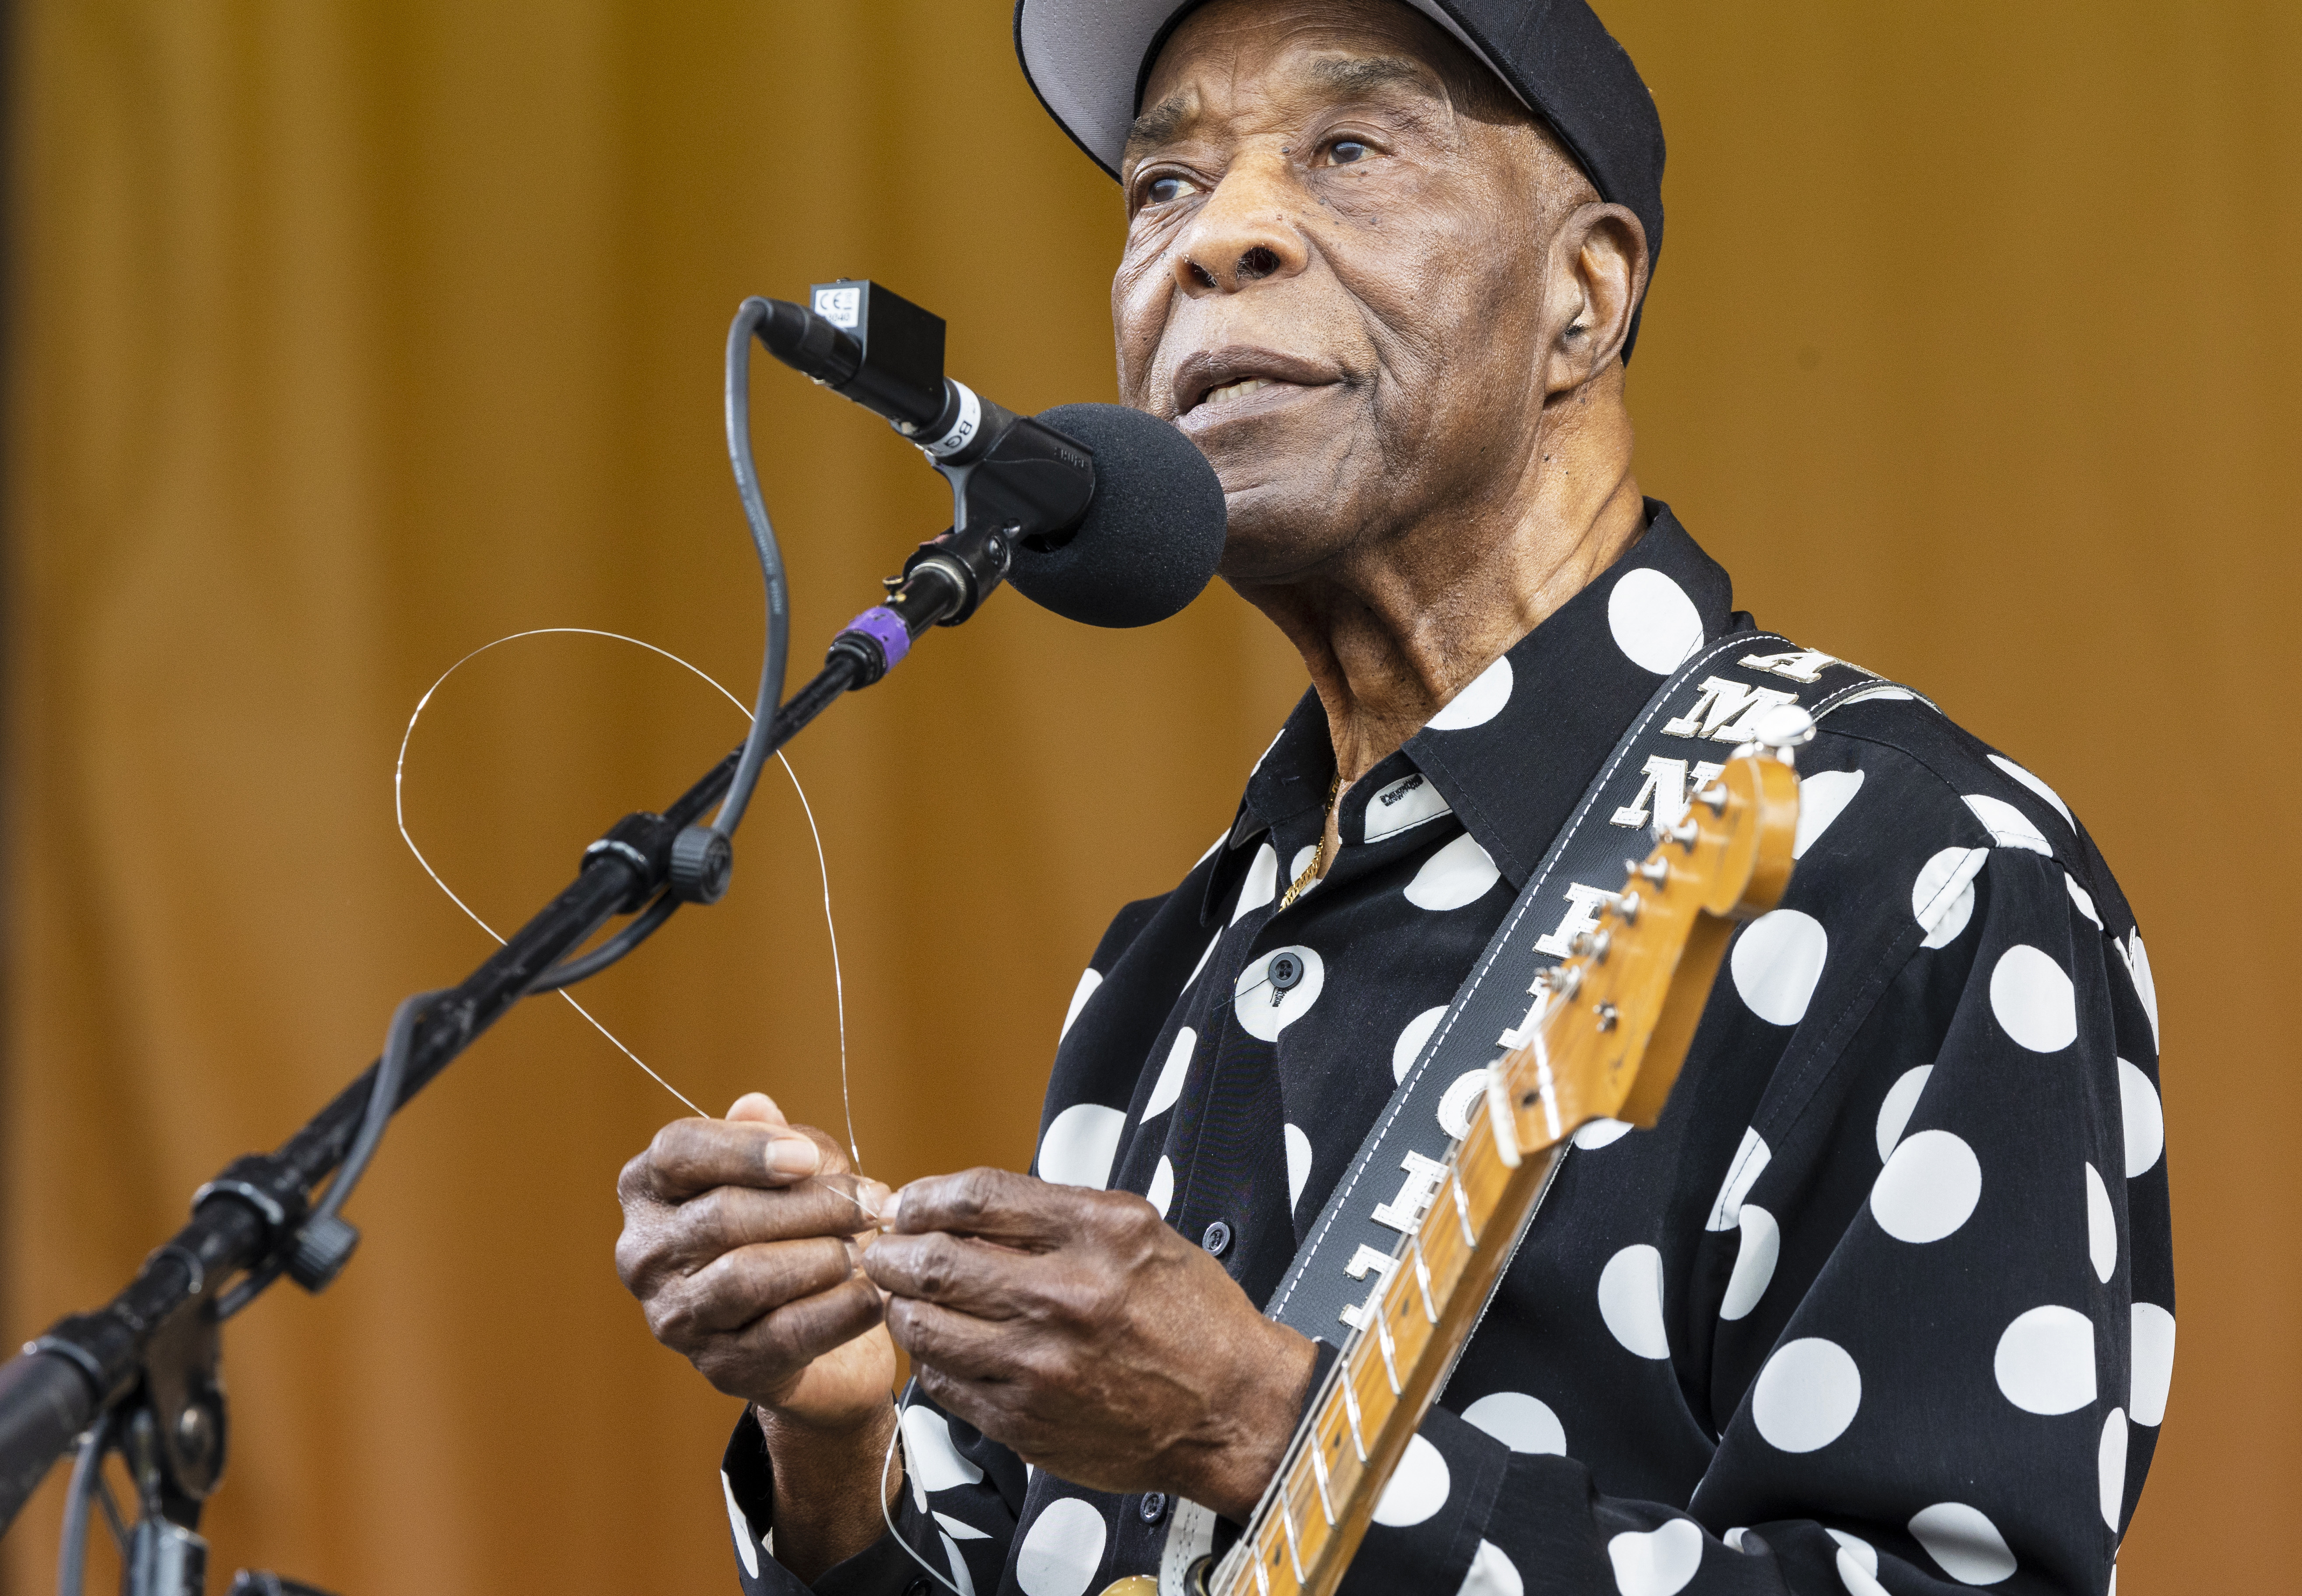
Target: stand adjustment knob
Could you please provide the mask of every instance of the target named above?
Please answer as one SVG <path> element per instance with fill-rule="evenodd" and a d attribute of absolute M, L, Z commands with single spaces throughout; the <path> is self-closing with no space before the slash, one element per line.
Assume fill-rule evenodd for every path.
<path fill-rule="evenodd" d="M 707 904 L 717 902 L 727 891 L 733 872 L 732 844 L 727 837 L 707 827 L 693 826 L 682 830 L 673 842 L 670 858 L 670 886 L 675 896 L 684 902 Z"/>
<path fill-rule="evenodd" d="M 349 1261 L 361 1239 L 358 1229 L 337 1215 L 323 1214 L 309 1219 L 300 1229 L 287 1264 L 287 1273 L 303 1289 L 315 1294 L 330 1285 Z"/>

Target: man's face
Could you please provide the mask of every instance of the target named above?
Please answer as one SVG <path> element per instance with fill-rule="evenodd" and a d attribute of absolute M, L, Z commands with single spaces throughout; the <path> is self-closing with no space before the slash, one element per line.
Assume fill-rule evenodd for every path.
<path fill-rule="evenodd" d="M 1529 467 L 1543 405 L 1542 184 L 1556 197 L 1584 180 L 1453 40 L 1397 0 L 1217 0 L 1188 18 L 1158 56 L 1122 171 L 1130 231 L 1113 291 L 1122 399 L 1178 424 L 1213 461 L 1228 495 L 1231 536 L 1222 571 L 1236 584 L 1291 583 L 1334 557 L 1451 510 L 1470 511 L 1509 493 Z"/>

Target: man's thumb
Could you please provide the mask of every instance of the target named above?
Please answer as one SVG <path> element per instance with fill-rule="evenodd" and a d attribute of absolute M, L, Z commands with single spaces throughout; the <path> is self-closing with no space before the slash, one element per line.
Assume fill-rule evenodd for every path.
<path fill-rule="evenodd" d="M 742 1096 L 733 1104 L 724 1118 L 730 1121 L 752 1122 L 783 1126 L 787 1122 L 779 1107 L 772 1098 L 762 1093 L 752 1092 Z"/>

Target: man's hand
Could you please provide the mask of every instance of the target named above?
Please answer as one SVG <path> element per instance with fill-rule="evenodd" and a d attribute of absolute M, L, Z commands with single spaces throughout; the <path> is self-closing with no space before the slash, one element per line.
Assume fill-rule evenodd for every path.
<path fill-rule="evenodd" d="M 861 1249 L 888 1196 L 884 1185 L 853 1176 L 836 1141 L 814 1128 L 790 1126 L 770 1098 L 753 1093 L 738 1100 L 724 1121 L 688 1118 L 668 1124 L 623 1171 L 618 1185 L 626 1221 L 616 1254 L 618 1276 L 642 1303 L 652 1334 L 687 1358 L 720 1390 L 755 1404 L 775 1469 L 777 1558 L 805 1580 L 867 1547 L 881 1533 L 879 1474 L 894 1420 L 890 1391 L 895 1365 L 878 1289 L 858 1271 Z"/>
<path fill-rule="evenodd" d="M 907 1185 L 863 1264 L 870 1278 L 892 1294 L 886 1314 L 896 1341 L 911 1354 L 922 1388 L 949 1411 L 1035 1465 L 1092 1490 L 1178 1491 L 1237 1521 L 1247 1520 L 1283 1453 L 1298 1420 L 1316 1357 L 1310 1340 L 1264 1318 L 1214 1259 L 1175 1233 L 1140 1197 L 1057 1186 L 997 1170 L 979 1169 Z"/>

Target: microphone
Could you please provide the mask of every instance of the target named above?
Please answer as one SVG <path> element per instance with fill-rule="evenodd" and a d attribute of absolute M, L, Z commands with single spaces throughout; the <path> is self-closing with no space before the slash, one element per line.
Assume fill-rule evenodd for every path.
<path fill-rule="evenodd" d="M 926 557 L 968 569 L 970 592 L 931 624 L 954 625 L 966 618 L 1003 577 L 1039 605 L 1083 624 L 1120 628 L 1152 624 L 1179 612 L 1203 591 L 1221 561 L 1227 513 L 1220 483 L 1203 455 L 1176 427 L 1121 405 L 1080 404 L 1055 407 L 1037 417 L 1019 416 L 943 374 L 944 321 L 870 281 L 842 279 L 811 289 L 811 308 L 786 301 L 764 301 L 757 335 L 771 355 L 879 415 L 921 449 L 954 488 L 954 530 L 923 546 L 906 575 Z"/>

